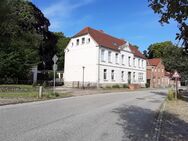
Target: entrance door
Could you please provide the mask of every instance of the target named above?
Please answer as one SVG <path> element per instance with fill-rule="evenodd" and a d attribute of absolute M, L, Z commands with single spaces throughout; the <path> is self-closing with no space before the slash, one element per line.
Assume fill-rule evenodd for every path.
<path fill-rule="evenodd" d="M 131 72 L 128 72 L 128 84 L 131 84 Z"/>

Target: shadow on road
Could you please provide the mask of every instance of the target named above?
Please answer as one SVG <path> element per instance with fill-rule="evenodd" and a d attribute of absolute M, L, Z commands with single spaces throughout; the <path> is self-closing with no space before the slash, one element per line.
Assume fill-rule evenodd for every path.
<path fill-rule="evenodd" d="M 139 107 L 133 106 L 127 107 L 127 105 L 123 106 L 125 107 L 118 108 L 113 110 L 114 113 L 118 114 L 120 118 L 118 122 L 116 124 L 122 127 L 124 134 L 122 138 L 122 141 L 152 141 L 155 135 L 156 120 L 159 114 L 149 109 L 144 109 Z M 187 141 L 183 139 L 188 139 L 188 123 L 185 122 L 177 117 L 177 115 L 173 115 L 169 113 L 165 112 L 164 115 L 164 120 L 162 124 L 161 134 L 160 141 Z"/>

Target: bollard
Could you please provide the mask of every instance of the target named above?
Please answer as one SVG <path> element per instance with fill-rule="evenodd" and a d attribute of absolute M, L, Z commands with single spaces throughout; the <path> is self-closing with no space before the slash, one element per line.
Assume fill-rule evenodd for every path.
<path fill-rule="evenodd" d="M 43 88 L 41 85 L 39 88 L 39 91 L 38 98 L 42 98 Z"/>

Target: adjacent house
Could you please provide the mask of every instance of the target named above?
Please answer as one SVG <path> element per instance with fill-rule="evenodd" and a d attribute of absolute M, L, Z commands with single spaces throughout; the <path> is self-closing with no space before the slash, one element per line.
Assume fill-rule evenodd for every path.
<path fill-rule="evenodd" d="M 121 85 L 126 84 L 138 84 L 144 87 L 146 83 L 146 60 L 142 53 L 137 49 L 139 48 L 134 47 L 126 41 L 117 38 L 105 33 L 104 31 L 100 30 L 93 29 L 89 27 L 86 27 L 75 35 L 70 41 L 65 50 L 65 61 L 64 78 L 65 86 L 74 87 L 93 86 L 102 87 L 109 86 L 117 84 Z"/>
<path fill-rule="evenodd" d="M 162 59 L 158 58 L 155 58 L 151 59 L 147 59 L 147 83 L 148 83 L 150 87 L 154 88 L 161 87 L 168 87 L 170 83 L 170 78 L 169 73 L 165 71 L 165 67 L 162 61 Z"/>

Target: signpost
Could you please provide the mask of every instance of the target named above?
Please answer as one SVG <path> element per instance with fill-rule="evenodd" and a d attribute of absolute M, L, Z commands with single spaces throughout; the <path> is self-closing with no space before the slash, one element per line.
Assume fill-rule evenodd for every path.
<path fill-rule="evenodd" d="M 172 76 L 172 78 L 175 78 L 175 98 L 177 101 L 178 88 L 178 80 L 180 77 L 179 73 L 178 73 L 176 70 Z"/>
<path fill-rule="evenodd" d="M 53 65 L 54 79 L 53 91 L 55 95 L 55 81 L 56 77 L 55 73 L 57 70 L 57 64 L 56 64 L 58 60 L 58 58 L 55 54 L 52 59 L 54 63 Z"/>

